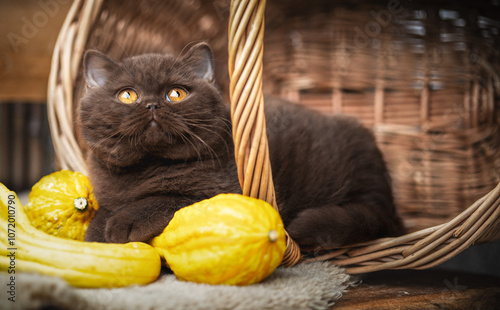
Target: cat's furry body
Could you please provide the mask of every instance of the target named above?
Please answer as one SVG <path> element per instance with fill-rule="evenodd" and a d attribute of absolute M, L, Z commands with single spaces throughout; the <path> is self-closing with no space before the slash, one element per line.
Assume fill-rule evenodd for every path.
<path fill-rule="evenodd" d="M 96 52 L 88 52 L 85 58 L 86 77 L 89 89 L 80 104 L 78 118 L 83 138 L 89 149 L 87 161 L 91 179 L 100 208 L 88 229 L 86 240 L 110 242 L 146 241 L 162 231 L 176 210 L 220 193 L 240 193 L 231 135 L 229 111 L 213 81 L 213 64 L 210 48 L 204 44 L 197 44 L 181 58 L 161 55 L 146 55 L 130 58 L 119 64 Z M 400 233 L 403 228 L 394 208 L 389 180 L 383 159 L 370 132 L 353 119 L 340 116 L 328 117 L 295 105 L 266 99 L 266 118 L 270 148 L 270 155 L 280 214 L 290 235 L 302 245 L 317 246 L 341 245 Z M 117 93 L 124 89 L 133 89 L 138 95 L 137 102 L 126 105 L 117 100 Z M 188 94 L 184 100 L 174 103 L 164 98 L 171 87 L 182 87 Z"/>

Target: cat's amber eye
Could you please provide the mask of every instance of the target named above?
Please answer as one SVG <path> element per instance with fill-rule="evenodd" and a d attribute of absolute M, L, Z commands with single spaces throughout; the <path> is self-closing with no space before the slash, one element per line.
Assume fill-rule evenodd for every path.
<path fill-rule="evenodd" d="M 125 89 L 118 94 L 118 97 L 120 101 L 126 104 L 131 104 L 136 102 L 138 98 L 138 96 L 136 92 L 134 90 L 130 89 Z"/>
<path fill-rule="evenodd" d="M 184 90 L 184 89 L 177 87 L 176 87 L 169 90 L 166 97 L 170 102 L 175 102 L 173 103 L 179 102 L 185 99 L 187 95 L 187 91 Z"/>

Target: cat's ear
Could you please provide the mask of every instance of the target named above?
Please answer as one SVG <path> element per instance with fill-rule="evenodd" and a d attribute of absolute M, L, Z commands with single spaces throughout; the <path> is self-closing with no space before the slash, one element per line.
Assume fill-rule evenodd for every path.
<path fill-rule="evenodd" d="M 212 50 L 207 43 L 199 43 L 191 47 L 188 51 L 183 58 L 186 63 L 194 70 L 198 78 L 201 78 L 213 82 L 214 80 L 214 68 L 215 68 Z"/>
<path fill-rule="evenodd" d="M 89 87 L 101 87 L 109 80 L 112 70 L 118 66 L 115 62 L 104 54 L 95 50 L 91 50 L 87 51 L 84 57 L 84 70 L 86 82 Z"/>

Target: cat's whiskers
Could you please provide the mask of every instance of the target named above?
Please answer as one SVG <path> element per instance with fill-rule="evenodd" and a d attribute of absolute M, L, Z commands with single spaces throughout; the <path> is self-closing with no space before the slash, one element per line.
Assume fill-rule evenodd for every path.
<path fill-rule="evenodd" d="M 126 138 L 128 138 L 129 144 L 135 146 L 139 145 L 143 147 L 139 142 L 140 141 L 139 137 L 141 133 L 136 130 L 135 126 L 131 126 L 130 123 L 135 123 L 141 119 L 138 117 L 130 119 L 124 121 L 122 120 L 111 125 L 119 125 L 118 128 L 94 144 L 94 146 L 90 149 L 93 151 L 99 147 L 108 140 L 112 138 L 116 138 L 116 141 L 114 141 L 114 145 L 121 145 L 121 142 Z M 112 157 L 112 152 L 109 152 L 108 156 L 108 160 Z"/>
<path fill-rule="evenodd" d="M 118 130 L 120 129 L 116 130 L 103 137 L 103 138 L 96 142 L 92 144 L 93 145 L 89 147 L 92 152 L 94 151 L 104 143 L 108 140 L 114 137 L 119 136 L 120 130 Z"/>
<path fill-rule="evenodd" d="M 142 146 L 142 141 L 143 140 L 139 139 L 140 134 L 139 133 L 135 133 L 129 136 L 128 137 L 129 144 L 132 145 L 137 148 L 144 148 L 143 144 Z"/>
<path fill-rule="evenodd" d="M 220 160 L 218 156 L 216 151 L 205 141 L 200 136 L 195 134 L 191 128 L 196 128 L 206 132 L 210 133 L 215 136 L 217 136 L 219 141 L 223 142 L 227 151 L 230 151 L 226 138 L 223 133 L 227 133 L 231 137 L 231 121 L 223 117 L 218 116 L 214 116 L 210 111 L 201 111 L 198 109 L 191 109 L 189 110 L 183 110 L 182 115 L 183 117 L 182 122 L 189 127 L 189 135 L 191 135 L 199 141 L 201 142 L 204 147 L 208 150 L 211 155 L 211 159 L 216 159 L 220 165 Z M 211 118 L 207 119 L 203 118 L 199 118 L 200 115 L 209 114 Z M 218 124 L 220 123 L 224 124 L 224 128 L 222 133 L 220 131 L 221 127 L 213 124 Z M 198 118 L 189 118 L 195 116 Z"/>
<path fill-rule="evenodd" d="M 198 149 L 194 143 L 195 142 L 190 141 L 187 136 L 183 133 L 179 131 L 176 131 L 176 134 L 178 134 L 184 142 L 191 144 L 191 145 L 197 154 L 198 161 L 202 161 L 202 155 L 200 151 Z"/>
<path fill-rule="evenodd" d="M 221 133 L 217 130 L 215 130 L 220 128 L 217 126 L 212 125 L 213 120 L 210 122 L 206 120 L 199 119 L 197 120 L 189 120 L 189 122 L 185 122 L 190 126 L 193 126 L 210 133 L 218 137 L 224 144 L 229 153 L 230 149 L 226 140 L 222 133 Z M 228 126 L 225 126 L 224 134 L 225 133 L 227 133 L 229 137 L 230 135 L 231 137 L 231 132 Z M 223 117 L 219 119 L 224 121 L 224 123 L 228 123 Z"/>
<path fill-rule="evenodd" d="M 212 159 L 214 159 L 218 161 L 220 167 L 222 167 L 221 161 L 220 160 L 217 154 L 213 148 L 209 145 L 199 136 L 190 130 L 189 135 L 201 142 L 202 145 L 206 148 Z"/>
<path fill-rule="evenodd" d="M 175 121 L 171 119 L 162 119 L 164 120 L 159 122 L 159 126 L 163 129 L 162 135 L 163 134 L 166 140 L 167 144 L 173 144 L 175 137 L 179 137 L 185 144 L 189 143 L 197 155 L 198 160 L 202 161 L 203 157 L 199 149 L 193 141 L 188 137 L 192 135 L 192 132 L 183 133 L 183 131 L 178 128 L 179 126 L 172 125 L 167 128 L 162 127 L 162 124 Z M 144 114 L 140 114 L 132 118 L 127 121 L 124 127 L 129 129 L 120 133 L 124 136 L 128 136 L 130 144 L 144 149 L 147 147 L 143 145 L 143 139 L 141 139 L 142 134 L 144 134 L 144 130 L 137 130 L 137 128 L 143 128 L 140 126 L 133 126 L 128 124 L 134 124 L 145 123 L 144 120 L 149 118 L 149 113 L 147 116 Z M 147 123 L 144 127 L 148 126 Z"/>
<path fill-rule="evenodd" d="M 119 129 L 113 132 L 112 132 L 95 143 L 93 145 L 89 146 L 89 151 L 94 153 L 100 146 L 108 140 L 114 137 L 119 137 L 118 141 L 114 144 L 116 145 L 120 145 L 119 144 L 124 137 L 124 136 L 119 134 L 120 130 Z M 113 152 L 107 152 L 107 159 L 105 162 L 108 169 L 109 172 L 111 168 L 111 162 L 113 162 L 112 158 L 113 154 Z"/>
<path fill-rule="evenodd" d="M 167 70 L 167 71 L 171 71 L 172 69 L 177 63 L 180 60 L 183 53 L 186 48 L 192 44 L 197 42 L 193 42 L 186 44 L 178 54 L 175 58 L 171 65 L 170 66 Z"/>

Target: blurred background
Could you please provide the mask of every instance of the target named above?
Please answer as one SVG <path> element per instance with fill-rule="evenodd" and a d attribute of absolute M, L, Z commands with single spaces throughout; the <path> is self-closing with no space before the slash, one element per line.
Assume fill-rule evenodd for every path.
<path fill-rule="evenodd" d="M 47 85 L 53 48 L 63 21 L 72 3 L 72 0 L 42 0 L 38 1 L 20 0 L 0 0 L 0 181 L 13 190 L 22 194 L 23 200 L 35 182 L 56 169 L 46 109 Z M 473 247 L 437 268 L 468 271 L 480 274 L 492 274 L 500 276 L 500 241 Z M 227 18 L 227 0 L 208 0 L 202 4 L 214 10 L 214 17 Z M 490 29 L 498 37 L 500 26 L 500 15 L 489 12 L 488 23 L 499 26 Z M 291 43 L 294 47 L 308 43 L 306 38 L 297 33 L 291 33 Z M 268 72 L 279 76 L 285 70 L 289 70 L 284 62 L 283 67 L 271 62 Z M 316 99 L 309 90 L 288 96 L 292 99 L 300 97 Z M 270 26 L 279 29 L 280 15 L 270 19 Z M 408 29 L 418 33 L 421 28 L 409 24 Z M 358 96 L 358 92 L 346 92 L 345 97 Z M 224 59 L 218 59 L 218 65 L 224 69 Z M 335 99 L 336 93 L 321 94 Z M 342 64 L 343 55 L 339 55 L 338 63 Z M 304 68 L 308 68 L 304 60 L 300 60 Z M 315 25 L 314 20 L 307 21 L 311 25 Z M 224 50 L 225 46 L 221 44 L 218 49 Z M 317 106 L 318 109 L 327 109 L 323 106 Z M 440 85 L 436 84 L 435 89 L 439 90 Z M 214 32 L 210 35 L 217 36 L 218 32 Z M 188 1 L 185 3 L 194 3 L 198 1 Z M 206 24 L 211 25 L 208 18 Z M 361 1 L 351 1 L 356 4 Z"/>
<path fill-rule="evenodd" d="M 12 190 L 19 191 L 27 190 L 44 175 L 48 174 L 55 169 L 46 109 L 47 85 L 53 48 L 63 21 L 73 1 L 58 1 L 0 0 L 0 151 L 0 181 Z"/>

